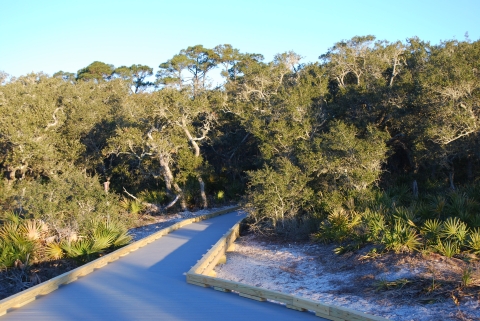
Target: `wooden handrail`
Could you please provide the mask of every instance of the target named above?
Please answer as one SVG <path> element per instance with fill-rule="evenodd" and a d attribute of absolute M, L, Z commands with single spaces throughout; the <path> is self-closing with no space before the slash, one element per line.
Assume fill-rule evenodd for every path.
<path fill-rule="evenodd" d="M 186 225 L 197 222 L 224 214 L 240 209 L 239 205 L 204 215 L 198 216 L 181 221 L 169 227 L 163 229 L 142 239 L 114 251 L 97 259 L 68 272 L 62 274 L 49 280 L 4 299 L 0 301 L 0 316 L 5 314 L 11 309 L 18 308 L 35 300 L 38 296 L 42 296 L 56 290 L 61 285 L 70 283 L 78 279 L 79 277 L 84 276 L 120 258 Z"/>
<path fill-rule="evenodd" d="M 279 292 L 270 290 L 241 283 L 218 278 L 215 277 L 214 267 L 221 262 L 225 261 L 226 252 L 232 249 L 235 241 L 239 234 L 240 221 L 225 234 L 186 274 L 186 279 L 187 283 L 204 287 L 212 287 L 216 290 L 227 292 L 235 291 L 241 296 L 251 299 L 262 301 L 271 300 L 284 303 L 288 308 L 300 311 L 313 311 L 315 315 L 329 320 L 338 321 L 385 321 L 389 319 L 372 315 L 346 308 L 336 306 Z"/>

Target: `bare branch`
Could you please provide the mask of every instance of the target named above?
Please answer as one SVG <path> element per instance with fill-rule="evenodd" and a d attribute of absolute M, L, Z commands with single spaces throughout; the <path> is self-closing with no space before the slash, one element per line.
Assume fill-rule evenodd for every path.
<path fill-rule="evenodd" d="M 55 122 L 47 124 L 46 129 L 45 127 L 45 131 L 49 129 L 49 128 L 57 125 L 58 124 L 58 120 L 56 116 L 56 114 L 59 110 L 63 110 L 63 107 L 57 107 L 53 113 L 52 117 L 54 121 Z"/>

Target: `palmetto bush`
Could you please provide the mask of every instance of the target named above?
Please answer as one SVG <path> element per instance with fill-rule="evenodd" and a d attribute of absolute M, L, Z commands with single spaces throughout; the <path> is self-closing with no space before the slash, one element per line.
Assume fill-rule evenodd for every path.
<path fill-rule="evenodd" d="M 440 195 L 436 195 L 434 196 L 430 196 L 430 203 L 429 201 L 430 209 L 432 214 L 431 217 L 440 218 L 444 212 L 445 207 L 447 203 L 447 201 L 444 196 Z"/>
<path fill-rule="evenodd" d="M 442 232 L 443 224 L 440 220 L 436 219 L 430 219 L 426 221 L 425 222 L 421 228 L 421 233 L 425 240 L 427 245 L 432 245 L 436 244 L 439 239 Z"/>
<path fill-rule="evenodd" d="M 468 222 L 469 224 L 472 228 L 476 228 L 480 227 L 480 211 L 475 214 L 471 216 Z"/>
<path fill-rule="evenodd" d="M 150 191 L 146 190 L 139 193 L 139 198 L 149 203 L 158 204 L 162 204 L 167 203 L 169 199 L 165 191 L 156 190 Z"/>
<path fill-rule="evenodd" d="M 443 227 L 441 233 L 441 237 L 449 240 L 453 240 L 459 243 L 460 245 L 464 243 L 466 239 L 469 230 L 466 224 L 457 217 L 449 218 L 443 223 Z"/>
<path fill-rule="evenodd" d="M 355 212 L 349 212 L 341 208 L 335 210 L 329 214 L 326 220 L 321 223 L 319 232 L 313 235 L 314 239 L 325 241 L 327 242 L 330 241 L 342 242 L 346 240 L 355 236 L 355 228 L 360 225 L 362 220 L 362 216 Z"/>
<path fill-rule="evenodd" d="M 383 236 L 383 235 L 387 229 L 385 218 L 384 214 L 380 211 L 372 211 L 368 208 L 363 215 L 363 221 L 365 226 L 366 226 L 368 241 L 375 242 L 379 242 Z"/>
<path fill-rule="evenodd" d="M 127 211 L 133 214 L 137 214 L 141 212 L 144 208 L 143 204 L 138 200 L 132 200 L 124 198 L 119 203 L 120 206 Z"/>
<path fill-rule="evenodd" d="M 480 227 L 470 231 L 469 237 L 467 241 L 467 245 L 466 245 L 472 252 L 476 254 L 480 254 Z"/>
<path fill-rule="evenodd" d="M 396 219 L 392 227 L 385 232 L 381 242 L 387 250 L 392 250 L 397 253 L 404 252 L 410 252 L 415 251 L 419 249 L 421 245 L 420 239 L 416 230 L 407 223 L 401 220 Z"/>
<path fill-rule="evenodd" d="M 458 242 L 454 240 L 438 240 L 438 242 L 434 247 L 439 253 L 449 258 L 450 258 L 459 253 L 460 253 L 460 247 Z"/>
<path fill-rule="evenodd" d="M 77 236 L 75 232 L 64 233 L 58 234 L 58 232 L 48 228 L 47 224 L 41 221 L 32 219 L 25 219 L 11 212 L 6 212 L 1 215 L 0 236 L 0 268 L 11 268 L 18 260 L 24 264 L 29 263 L 35 263 L 45 259 L 57 260 L 64 258 L 74 258 L 82 262 L 86 262 L 97 257 L 106 251 L 126 245 L 131 241 L 131 237 L 128 233 L 126 226 L 117 218 L 94 218 L 85 224 L 85 228 L 81 236 Z"/>
<path fill-rule="evenodd" d="M 90 220 L 86 234 L 75 241 L 65 240 L 47 245 L 46 253 L 50 259 L 59 259 L 65 257 L 73 258 L 81 262 L 87 262 L 97 257 L 101 254 L 108 250 L 117 248 L 128 244 L 132 239 L 123 223 L 117 220 L 107 218 L 105 219 L 97 219 Z"/>
<path fill-rule="evenodd" d="M 397 189 L 393 188 L 384 192 L 379 189 L 368 194 L 363 192 L 362 198 L 337 198 L 332 204 L 337 204 L 337 209 L 331 211 L 327 218 L 323 220 L 319 227 L 319 232 L 312 235 L 314 240 L 340 242 L 343 249 L 355 249 L 359 243 L 371 242 L 382 245 L 384 249 L 399 252 L 407 252 L 423 250 L 436 252 L 449 257 L 468 251 L 480 255 L 480 229 L 472 223 L 477 219 L 480 224 L 480 213 L 476 212 L 478 200 L 466 191 L 448 192 L 444 193 L 438 192 L 435 196 L 429 195 L 415 199 L 408 197 L 406 188 L 403 186 Z M 350 213 L 362 212 L 360 222 L 357 216 Z M 397 192 L 402 195 L 395 198 Z M 469 220 L 464 222 L 463 217 Z"/>
<path fill-rule="evenodd" d="M 30 258 L 34 258 L 38 245 L 35 240 L 25 233 L 25 228 L 20 222 L 8 221 L 3 223 L 0 229 L 0 267 L 8 268 L 13 266 L 16 261 L 26 262 Z"/>

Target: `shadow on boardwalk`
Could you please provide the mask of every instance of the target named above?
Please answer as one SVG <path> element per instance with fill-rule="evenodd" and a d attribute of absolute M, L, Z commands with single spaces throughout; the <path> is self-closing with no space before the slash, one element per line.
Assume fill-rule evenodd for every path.
<path fill-rule="evenodd" d="M 228 294 L 187 284 L 184 275 L 219 238 L 241 218 L 238 211 L 215 218 L 188 225 L 110 264 L 27 305 L 6 314 L 0 320 L 183 320 L 321 320 L 312 314 L 297 312 L 276 304 L 254 301 L 242 298 L 232 293 Z"/>

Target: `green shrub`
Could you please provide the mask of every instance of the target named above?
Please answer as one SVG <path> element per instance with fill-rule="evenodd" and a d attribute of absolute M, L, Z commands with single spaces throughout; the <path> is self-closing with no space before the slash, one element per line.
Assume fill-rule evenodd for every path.
<path fill-rule="evenodd" d="M 293 219 L 300 218 L 311 202 L 313 197 L 313 192 L 307 185 L 309 179 L 301 170 L 286 159 L 280 159 L 278 162 L 278 169 L 276 170 L 271 167 L 267 166 L 260 170 L 253 172 L 249 172 L 250 182 L 247 197 L 247 207 L 256 224 L 261 224 L 265 230 L 288 233 L 284 229 L 291 226 L 286 223 Z"/>
<path fill-rule="evenodd" d="M 453 218 L 449 218 L 443 223 L 443 227 L 441 233 L 441 237 L 445 239 L 454 240 L 461 244 L 465 241 L 469 230 L 466 224 L 457 217 Z"/>
<path fill-rule="evenodd" d="M 438 219 L 433 219 L 435 220 L 426 220 L 421 229 L 421 232 L 427 243 L 427 245 L 431 245 L 436 244 L 442 233 L 443 225 Z"/>
<path fill-rule="evenodd" d="M 20 224 L 11 221 L 9 222 L 5 222 L 0 229 L 0 267 L 12 267 L 16 261 L 26 262 L 30 258 L 34 258 L 37 247 L 37 243 L 22 232 Z"/>
<path fill-rule="evenodd" d="M 362 216 L 355 212 L 348 212 L 341 208 L 335 210 L 328 215 L 327 219 L 322 222 L 319 229 L 318 233 L 313 234 L 313 238 L 317 240 L 321 240 L 326 242 L 333 241 L 342 243 L 346 240 L 356 236 L 355 229 L 362 221 Z"/>
<path fill-rule="evenodd" d="M 480 254 L 480 228 L 477 228 L 470 231 L 469 236 L 467 242 L 467 247 L 470 248 L 472 252 L 476 254 Z"/>
<path fill-rule="evenodd" d="M 97 219 L 90 220 L 88 227 L 89 227 L 87 234 L 74 241 L 65 239 L 60 241 L 60 242 L 48 244 L 46 248 L 46 254 L 49 259 L 59 259 L 63 257 L 67 257 L 75 259 L 81 262 L 87 262 L 98 257 L 101 254 L 110 249 L 114 249 L 128 244 L 132 239 L 122 222 L 110 219 Z"/>
<path fill-rule="evenodd" d="M 367 228 L 368 241 L 374 242 L 378 242 L 382 239 L 383 235 L 386 231 L 387 228 L 385 219 L 383 214 L 379 211 L 372 211 L 368 208 L 363 215 L 363 219 L 364 223 Z"/>
<path fill-rule="evenodd" d="M 416 230 L 401 220 L 396 219 L 393 226 L 389 229 L 387 229 L 383 237 L 381 242 L 384 244 L 386 249 L 395 251 L 395 253 L 416 251 L 420 248 L 421 244 Z"/>
<path fill-rule="evenodd" d="M 438 240 L 438 242 L 434 247 L 437 251 L 439 253 L 449 258 L 450 258 L 459 253 L 460 253 L 460 247 L 458 241 L 454 240 Z"/>

